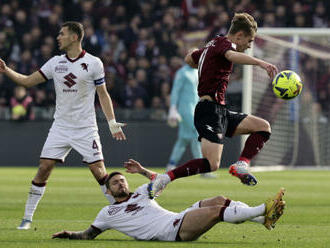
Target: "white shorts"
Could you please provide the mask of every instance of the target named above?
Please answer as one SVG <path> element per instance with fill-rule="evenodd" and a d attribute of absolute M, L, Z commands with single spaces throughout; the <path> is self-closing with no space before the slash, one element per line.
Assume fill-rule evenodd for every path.
<path fill-rule="evenodd" d="M 53 123 L 53 124 L 49 131 L 47 139 L 43 147 L 40 158 L 50 159 L 57 160 L 64 162 L 67 155 L 68 155 L 72 148 L 82 155 L 83 159 L 83 162 L 90 163 L 103 160 L 102 146 L 101 145 L 97 127 L 93 127 L 79 128 L 76 129 L 60 127 Z"/>
<path fill-rule="evenodd" d="M 165 222 L 166 224 L 162 226 L 166 228 L 162 228 L 162 231 L 156 237 L 157 240 L 165 241 L 181 241 L 180 239 L 178 240 L 179 236 L 179 231 L 182 224 L 182 222 L 186 213 L 192 210 L 200 208 L 200 201 L 199 201 L 195 203 L 190 207 L 179 213 L 175 216 L 166 220 L 163 220 L 164 224 Z"/>

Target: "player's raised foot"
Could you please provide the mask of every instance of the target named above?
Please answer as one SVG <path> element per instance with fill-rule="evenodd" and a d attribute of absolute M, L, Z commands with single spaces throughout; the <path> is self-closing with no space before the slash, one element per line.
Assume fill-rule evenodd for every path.
<path fill-rule="evenodd" d="M 23 218 L 21 224 L 16 228 L 19 230 L 27 230 L 31 228 L 31 225 L 32 221 L 24 219 Z"/>
<path fill-rule="evenodd" d="M 234 176 L 239 178 L 243 184 L 245 184 L 249 186 L 254 186 L 257 184 L 257 180 L 248 170 L 248 164 L 244 161 L 237 161 L 236 163 L 232 164 L 229 168 L 229 173 L 233 175 Z"/>
<path fill-rule="evenodd" d="M 283 215 L 283 211 L 285 207 L 285 201 L 283 201 L 283 198 L 285 190 L 284 188 L 281 188 L 279 192 L 275 195 L 275 197 L 268 199 L 265 204 L 266 205 L 265 214 L 265 219 L 264 226 L 269 230 L 275 228 L 275 225 L 279 218 Z"/>
<path fill-rule="evenodd" d="M 151 199 L 152 199 L 159 195 L 161 192 L 166 186 L 170 181 L 170 179 L 168 175 L 166 174 L 157 174 L 152 178 L 150 183 L 148 184 L 148 188 L 147 188 L 150 200 Z"/>

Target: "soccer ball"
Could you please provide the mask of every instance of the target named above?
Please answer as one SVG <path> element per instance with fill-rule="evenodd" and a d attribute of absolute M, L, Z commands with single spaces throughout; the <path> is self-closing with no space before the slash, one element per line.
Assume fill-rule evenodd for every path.
<path fill-rule="evenodd" d="M 272 84 L 272 88 L 275 95 L 280 98 L 285 100 L 289 100 L 294 98 L 299 95 L 301 91 L 303 86 L 301 82 L 301 79 L 299 75 L 293 71 L 289 70 L 284 70 L 277 74 L 274 78 Z"/>

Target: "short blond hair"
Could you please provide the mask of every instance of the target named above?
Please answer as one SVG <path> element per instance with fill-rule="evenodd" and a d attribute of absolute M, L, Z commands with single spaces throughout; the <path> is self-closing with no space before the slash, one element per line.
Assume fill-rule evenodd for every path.
<path fill-rule="evenodd" d="M 231 25 L 228 32 L 230 33 L 228 34 L 235 34 L 240 31 L 242 31 L 247 35 L 255 35 L 255 34 L 257 31 L 257 23 L 253 17 L 250 14 L 246 13 L 235 13 L 235 14 L 231 22 Z"/>

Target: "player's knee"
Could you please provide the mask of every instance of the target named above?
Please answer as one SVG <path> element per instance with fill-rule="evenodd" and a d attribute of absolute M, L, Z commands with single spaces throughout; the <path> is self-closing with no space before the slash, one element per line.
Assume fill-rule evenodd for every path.
<path fill-rule="evenodd" d="M 225 203 L 227 199 L 228 198 L 226 198 L 222 196 L 217 196 L 216 198 L 215 196 L 215 201 L 216 205 L 218 205 L 223 206 Z"/>
<path fill-rule="evenodd" d="M 218 170 L 220 166 L 220 160 L 211 160 L 213 161 L 209 161 L 210 165 L 210 169 L 212 172 Z"/>
<path fill-rule="evenodd" d="M 41 159 L 40 162 L 39 167 L 39 171 L 44 172 L 48 172 L 52 170 L 54 166 L 55 162 L 51 160 L 47 160 Z"/>
<path fill-rule="evenodd" d="M 267 120 L 263 120 L 263 122 L 259 131 L 263 131 L 266 132 L 271 133 L 271 128 L 270 124 Z"/>

